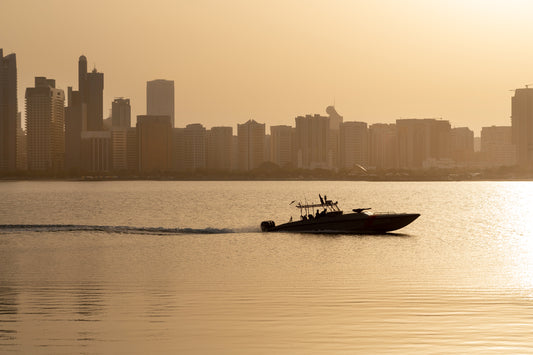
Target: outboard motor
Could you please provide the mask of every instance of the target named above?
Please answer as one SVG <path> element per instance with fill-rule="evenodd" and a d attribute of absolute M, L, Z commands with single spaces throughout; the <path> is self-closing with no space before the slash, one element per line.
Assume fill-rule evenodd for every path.
<path fill-rule="evenodd" d="M 263 221 L 261 224 L 261 229 L 263 232 L 267 232 L 271 230 L 271 229 L 275 227 L 275 222 L 270 220 L 271 221 Z"/>

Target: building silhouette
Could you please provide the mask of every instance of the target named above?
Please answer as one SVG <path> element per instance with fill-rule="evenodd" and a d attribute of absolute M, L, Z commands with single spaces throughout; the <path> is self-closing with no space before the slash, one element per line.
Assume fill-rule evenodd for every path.
<path fill-rule="evenodd" d="M 369 126 L 369 165 L 378 169 L 392 169 L 397 168 L 398 163 L 397 156 L 397 145 L 396 124 L 391 124 L 377 123 Z"/>
<path fill-rule="evenodd" d="M 17 155 L 16 161 L 17 160 L 16 166 L 17 170 L 27 170 L 27 140 L 26 131 L 22 127 L 22 117 L 21 112 L 17 112 Z"/>
<path fill-rule="evenodd" d="M 72 87 L 68 87 L 68 95 L 67 106 L 65 109 L 65 168 L 70 171 L 77 171 L 82 168 L 81 145 L 81 141 L 82 131 L 86 131 L 86 105 L 82 100 L 81 91 L 72 91 Z"/>
<path fill-rule="evenodd" d="M 139 172 L 139 147 L 138 136 L 136 127 L 132 127 L 127 129 L 126 145 L 127 163 L 127 171 L 132 173 Z"/>
<path fill-rule="evenodd" d="M 207 146 L 206 131 L 202 124 L 190 124 L 185 127 L 184 132 L 185 149 L 184 154 L 184 171 L 193 172 L 199 169 L 206 169 L 206 150 Z"/>
<path fill-rule="evenodd" d="M 457 127 L 451 129 L 451 156 L 454 161 L 459 165 L 463 165 L 468 163 L 473 160 L 474 152 L 474 132 L 467 127 Z"/>
<path fill-rule="evenodd" d="M 513 141 L 513 127 L 509 126 L 492 126 L 490 127 L 482 127 L 481 134 L 481 152 L 483 161 L 487 167 L 511 166 L 517 164 L 517 148 Z"/>
<path fill-rule="evenodd" d="M 128 160 L 127 158 L 128 154 L 127 146 L 128 128 L 116 127 L 112 127 L 110 132 L 111 138 L 111 169 L 116 172 L 127 171 L 128 169 Z"/>
<path fill-rule="evenodd" d="M 237 128 L 238 144 L 238 162 L 239 170 L 244 171 L 250 171 L 260 166 L 265 160 L 265 124 L 261 124 L 252 119 L 243 124 L 238 124 Z"/>
<path fill-rule="evenodd" d="M 341 167 L 341 128 L 343 121 L 343 117 L 339 115 L 334 106 L 328 106 L 326 109 L 326 113 L 328 114 L 329 122 L 329 160 L 329 167 L 335 169 Z"/>
<path fill-rule="evenodd" d="M 104 74 L 96 71 L 96 69 L 89 73 L 87 71 L 87 59 L 84 55 L 80 55 L 78 62 L 78 91 L 74 91 L 70 86 L 68 90 L 68 104 L 65 110 L 65 166 L 67 170 L 76 171 L 80 169 L 88 169 L 93 172 L 98 171 L 102 167 L 106 167 L 105 171 L 109 170 L 109 158 L 110 152 L 100 152 L 100 149 L 110 149 L 110 144 L 104 143 L 109 138 L 107 134 L 85 133 L 88 132 L 94 132 L 103 131 L 103 102 Z M 85 159 L 94 159 L 98 160 L 86 162 Z M 96 146 L 87 146 L 92 144 Z"/>
<path fill-rule="evenodd" d="M 295 135 L 297 167 L 305 169 L 313 169 L 317 168 L 328 169 L 332 168 L 332 156 L 330 153 L 330 122 L 328 117 L 317 114 L 313 115 L 299 116 L 295 118 Z"/>
<path fill-rule="evenodd" d="M 112 166 L 111 135 L 111 131 L 82 131 L 81 140 L 81 146 L 82 168 L 84 171 L 92 173 L 105 173 L 111 171 Z"/>
<path fill-rule="evenodd" d="M 104 78 L 104 74 L 97 72 L 96 68 L 91 72 L 86 74 L 86 82 L 84 88 L 86 91 L 82 95 L 82 97 L 85 101 L 87 105 L 87 131 L 99 131 L 103 130 L 103 100 Z"/>
<path fill-rule="evenodd" d="M 112 103 L 112 117 L 111 115 L 112 123 L 112 127 L 128 128 L 131 127 L 131 112 L 130 99 L 120 98 L 116 98 Z"/>
<path fill-rule="evenodd" d="M 399 168 L 406 169 L 418 169 L 426 167 L 439 167 L 439 163 L 449 165 L 451 160 L 451 126 L 449 121 L 433 119 L 396 119 L 398 156 Z"/>
<path fill-rule="evenodd" d="M 64 104 L 65 98 L 63 90 L 55 88 L 55 80 L 42 77 L 35 77 L 35 88 L 27 88 L 25 93 L 26 105 L 27 146 L 28 152 L 27 157 L 29 170 L 51 170 L 58 171 L 64 169 L 64 151 L 65 147 L 64 128 Z"/>
<path fill-rule="evenodd" d="M 137 133 L 139 165 L 139 171 L 146 173 L 157 173 L 172 170 L 172 133 L 173 133 L 169 116 L 145 115 L 137 116 Z"/>
<path fill-rule="evenodd" d="M 271 126 L 270 129 L 271 133 L 270 137 L 270 155 L 271 161 L 281 167 L 285 167 L 291 165 L 294 158 L 293 154 L 294 144 L 294 131 L 293 127 L 285 125 L 280 125 L 276 126 Z"/>
<path fill-rule="evenodd" d="M 172 127 L 175 127 L 174 104 L 174 80 L 155 79 L 157 80 L 147 81 L 146 92 L 147 107 L 146 111 L 147 115 L 160 115 L 158 116 L 166 115 L 170 117 Z"/>
<path fill-rule="evenodd" d="M 533 88 L 524 88 L 516 89 L 513 97 L 511 103 L 512 137 L 512 142 L 516 145 L 517 153 L 517 161 L 519 165 L 531 165 L 533 162 Z"/>
<path fill-rule="evenodd" d="M 232 168 L 233 133 L 233 127 L 212 127 L 207 133 L 207 167 L 209 170 L 220 171 L 230 171 Z"/>
<path fill-rule="evenodd" d="M 360 165 L 364 167 L 368 167 L 368 130 L 367 123 L 363 122 L 357 122 L 345 122 L 341 124 L 340 133 L 340 167 L 344 169 L 351 169 L 355 166 Z"/>
<path fill-rule="evenodd" d="M 2 47 L 0 49 L 0 171 L 15 171 L 17 167 L 17 117 L 18 111 L 17 88 L 17 73 L 16 54 L 14 53 L 4 56 Z"/>

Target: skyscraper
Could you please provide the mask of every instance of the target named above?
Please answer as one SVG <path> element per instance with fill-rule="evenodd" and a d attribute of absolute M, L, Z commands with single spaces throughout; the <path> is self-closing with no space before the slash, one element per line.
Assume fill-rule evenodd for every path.
<path fill-rule="evenodd" d="M 369 130 L 369 165 L 379 169 L 391 169 L 397 167 L 397 147 L 396 124 L 387 124 L 379 123 L 370 125 Z"/>
<path fill-rule="evenodd" d="M 157 79 L 157 80 L 148 81 L 146 89 L 147 105 L 147 115 L 157 115 L 159 116 L 166 115 L 170 117 L 172 127 L 175 127 L 174 108 L 174 81 L 172 80 Z"/>
<path fill-rule="evenodd" d="M 207 168 L 212 170 L 223 171 L 227 171 L 231 170 L 233 139 L 233 127 L 212 127 L 207 133 Z"/>
<path fill-rule="evenodd" d="M 121 98 L 116 98 L 112 103 L 112 127 L 129 128 L 131 125 L 131 108 L 129 99 Z"/>
<path fill-rule="evenodd" d="M 516 145 L 518 164 L 523 165 L 531 165 L 533 162 L 533 88 L 526 88 L 516 89 L 515 94 L 512 98 L 512 106 L 511 110 L 512 124 L 512 142 Z"/>
<path fill-rule="evenodd" d="M 271 161 L 273 162 L 281 167 L 286 167 L 292 163 L 293 153 L 293 129 L 291 126 L 281 125 L 276 126 L 270 126 L 271 134 L 270 151 Z"/>
<path fill-rule="evenodd" d="M 449 121 L 433 119 L 396 119 L 399 168 L 415 169 L 424 167 L 425 162 L 430 160 L 437 161 L 443 161 L 451 158 L 451 126 Z"/>
<path fill-rule="evenodd" d="M 341 124 L 340 133 L 340 154 L 341 168 L 351 169 L 356 165 L 360 165 L 364 167 L 368 166 L 368 130 L 367 123 L 363 122 L 357 122 L 345 122 Z"/>
<path fill-rule="evenodd" d="M 161 116 L 142 115 L 137 117 L 137 129 L 139 168 L 140 172 L 157 172 L 168 171 L 172 169 L 172 130 L 170 122 L 170 117 L 165 115 Z"/>
<path fill-rule="evenodd" d="M 338 114 L 334 106 L 328 106 L 326 109 L 326 113 L 328 114 L 329 122 L 329 137 L 330 135 L 329 143 L 328 162 L 330 168 L 337 168 L 341 167 L 341 134 L 340 132 L 343 121 L 343 117 Z"/>
<path fill-rule="evenodd" d="M 331 167 L 332 158 L 329 149 L 331 140 L 330 129 L 330 122 L 328 117 L 317 114 L 313 115 L 299 116 L 295 118 L 296 125 L 295 136 L 296 142 L 297 168 L 311 169 L 320 168 L 327 169 Z"/>
<path fill-rule="evenodd" d="M 94 70 L 86 75 L 86 87 L 85 85 L 86 92 L 81 95 L 83 97 L 87 105 L 87 131 L 99 131 L 103 130 L 103 100 L 104 78 L 104 74 L 98 72 L 95 68 Z"/>
<path fill-rule="evenodd" d="M 265 124 L 261 124 L 252 119 L 243 124 L 238 124 L 238 152 L 239 170 L 245 171 L 249 171 L 260 166 L 264 161 L 265 130 Z"/>
<path fill-rule="evenodd" d="M 2 48 L 0 48 L 0 171 L 13 171 L 16 169 L 17 147 L 17 115 L 18 111 L 17 98 L 17 77 L 16 54 L 12 53 L 4 57 Z"/>
<path fill-rule="evenodd" d="M 65 145 L 64 134 L 64 102 L 65 98 L 63 90 L 55 88 L 55 80 L 42 77 L 35 77 L 35 88 L 26 88 L 26 116 L 28 160 L 28 170 L 61 170 L 64 166 L 64 149 Z"/>
<path fill-rule="evenodd" d="M 451 129 L 451 149 L 452 157 L 457 164 L 463 164 L 473 159 L 474 151 L 474 132 L 467 127 L 457 127 Z"/>
<path fill-rule="evenodd" d="M 78 68 L 79 92 L 82 103 L 86 104 L 86 109 L 87 121 L 84 130 L 91 131 L 99 131 L 103 129 L 103 100 L 104 78 L 103 73 L 98 73 L 95 67 L 92 72 L 88 73 L 87 70 L 87 58 L 83 55 L 79 57 Z"/>
<path fill-rule="evenodd" d="M 492 126 L 490 127 L 482 127 L 481 134 L 481 151 L 484 162 L 486 166 L 511 166 L 517 164 L 517 149 L 516 145 L 512 143 L 513 128 L 509 126 Z"/>
<path fill-rule="evenodd" d="M 188 124 L 184 130 L 184 143 L 185 141 L 184 149 L 184 167 L 185 171 L 194 171 L 206 167 L 206 129 L 200 124 Z"/>
<path fill-rule="evenodd" d="M 82 131 L 86 131 L 86 105 L 82 100 L 81 91 L 73 91 L 71 86 L 68 89 L 68 105 L 65 109 L 65 168 L 68 170 L 78 170 L 82 167 L 81 156 L 81 139 Z"/>

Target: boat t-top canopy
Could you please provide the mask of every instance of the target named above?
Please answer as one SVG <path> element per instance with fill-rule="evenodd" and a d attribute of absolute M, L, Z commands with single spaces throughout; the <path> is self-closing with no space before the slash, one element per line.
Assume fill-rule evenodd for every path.
<path fill-rule="evenodd" d="M 327 200 L 326 194 L 323 198 L 319 193 L 320 203 L 303 204 L 300 202 L 294 207 L 296 207 L 300 209 L 300 213 L 302 214 L 303 210 L 305 210 L 305 214 L 313 213 L 315 208 L 323 208 L 328 212 L 341 212 L 340 208 L 338 206 L 338 201 L 333 202 L 332 200 Z"/>

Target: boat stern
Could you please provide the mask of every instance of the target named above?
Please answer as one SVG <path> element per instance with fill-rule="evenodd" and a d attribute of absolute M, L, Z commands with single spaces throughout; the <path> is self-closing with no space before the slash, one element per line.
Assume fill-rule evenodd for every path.
<path fill-rule="evenodd" d="M 275 222 L 270 220 L 268 221 L 263 221 L 260 226 L 261 226 L 261 230 L 264 232 L 268 232 L 272 230 L 275 226 Z"/>

